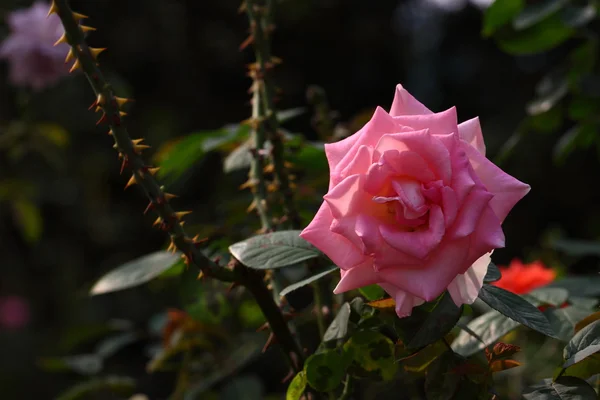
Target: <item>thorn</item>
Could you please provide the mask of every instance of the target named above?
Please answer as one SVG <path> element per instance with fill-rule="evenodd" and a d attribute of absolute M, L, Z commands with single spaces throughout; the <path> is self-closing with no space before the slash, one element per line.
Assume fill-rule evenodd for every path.
<path fill-rule="evenodd" d="M 254 36 L 252 35 L 250 35 L 240 44 L 239 49 L 240 51 L 244 50 L 246 48 L 254 42 Z"/>
<path fill-rule="evenodd" d="M 159 216 L 154 222 L 153 225 L 154 226 L 161 224 L 163 222 L 162 217 Z"/>
<path fill-rule="evenodd" d="M 96 28 L 88 26 L 81 25 L 79 26 L 81 30 L 85 33 L 86 32 L 92 31 L 96 31 Z"/>
<path fill-rule="evenodd" d="M 98 125 L 107 121 L 107 117 L 106 113 L 103 113 L 103 114 L 99 120 L 97 121 L 96 125 Z"/>
<path fill-rule="evenodd" d="M 98 55 L 107 49 L 105 48 L 96 48 L 88 47 L 91 54 L 94 59 L 97 59 Z"/>
<path fill-rule="evenodd" d="M 96 106 L 96 109 L 93 111 L 98 112 L 102 110 L 102 107 L 100 106 Z"/>
<path fill-rule="evenodd" d="M 79 61 L 79 59 L 76 59 L 74 63 L 69 71 L 69 73 L 73 73 L 76 70 L 81 67 L 81 65 Z"/>
<path fill-rule="evenodd" d="M 101 93 L 100 92 L 97 96 L 96 103 L 98 105 L 104 105 L 106 103 L 106 99 L 104 95 Z"/>
<path fill-rule="evenodd" d="M 249 188 L 251 188 L 256 185 L 255 184 L 254 180 L 250 179 L 246 181 L 246 182 L 239 186 L 239 190 L 243 190 Z"/>
<path fill-rule="evenodd" d="M 75 56 L 73 50 L 73 48 L 71 47 L 68 52 L 64 62 L 66 64 L 70 62 Z"/>
<path fill-rule="evenodd" d="M 110 130 L 109 128 L 108 135 L 112 135 L 111 136 L 114 134 L 111 128 Z"/>
<path fill-rule="evenodd" d="M 155 167 L 157 168 L 148 168 L 147 170 L 153 177 L 160 169 L 160 167 Z"/>
<path fill-rule="evenodd" d="M 264 324 L 257 328 L 256 332 L 259 332 L 264 331 L 270 328 L 269 324 L 270 323 L 266 322 Z"/>
<path fill-rule="evenodd" d="M 165 200 L 168 201 L 172 200 L 173 199 L 178 197 L 178 196 L 174 194 L 168 193 L 165 192 L 164 195 Z"/>
<path fill-rule="evenodd" d="M 169 245 L 167 249 L 167 251 L 171 251 L 174 255 L 176 253 L 177 249 L 176 245 L 174 241 L 173 237 L 171 237 L 171 240 Z"/>
<path fill-rule="evenodd" d="M 54 44 L 53 46 L 56 46 L 63 43 L 68 43 L 67 37 L 65 32 Z"/>
<path fill-rule="evenodd" d="M 262 353 L 265 353 L 268 348 L 273 344 L 277 342 L 277 340 L 275 334 L 272 332 L 271 332 L 267 340 L 267 341 L 262 350 Z"/>
<path fill-rule="evenodd" d="M 273 182 L 267 185 L 267 191 L 270 192 L 276 192 L 278 190 L 278 186 L 279 186 L 277 182 Z"/>
<path fill-rule="evenodd" d="M 90 18 L 87 16 L 79 13 L 73 12 L 72 11 L 73 18 L 74 16 L 75 21 L 81 21 L 79 20 Z"/>
<path fill-rule="evenodd" d="M 151 210 L 153 210 L 155 206 L 153 202 L 151 200 L 148 205 L 144 211 L 143 213 L 144 215 Z"/>
<path fill-rule="evenodd" d="M 197 277 L 197 280 L 204 280 L 205 276 L 203 271 L 200 271 Z"/>
<path fill-rule="evenodd" d="M 206 242 L 210 239 L 208 237 L 200 239 L 200 234 L 198 234 L 192 238 L 192 241 L 194 245 L 198 245 Z M 217 263 L 218 263 L 219 259 L 218 261 L 214 261 Z"/>
<path fill-rule="evenodd" d="M 287 374 L 282 380 L 281 383 L 285 383 L 291 379 L 291 378 L 295 376 L 295 373 L 293 369 L 290 369 L 290 370 Z"/>
<path fill-rule="evenodd" d="M 129 166 L 129 161 L 127 156 L 126 155 L 123 159 L 120 171 L 120 175 L 122 174 L 126 166 Z M 112 132 L 111 130 L 110 132 Z"/>
<path fill-rule="evenodd" d="M 133 139 L 131 140 L 134 145 L 137 145 L 141 143 L 144 139 L 145 138 L 141 138 L 137 139 Z"/>
<path fill-rule="evenodd" d="M 124 189 L 125 190 L 131 186 L 132 186 L 137 183 L 136 181 L 135 174 L 132 174 L 131 178 L 129 180 L 126 185 Z"/>
<path fill-rule="evenodd" d="M 127 113 L 122 111 L 119 111 L 119 116 L 122 117 L 127 116 Z"/>
<path fill-rule="evenodd" d="M 265 166 L 263 170 L 264 173 L 272 173 L 274 170 L 274 165 L 272 164 L 268 164 L 270 165 Z"/>
<path fill-rule="evenodd" d="M 54 0 L 52 2 L 49 10 L 47 16 L 48 17 L 54 13 L 56 13 L 58 12 L 58 8 Z"/>
<path fill-rule="evenodd" d="M 249 213 L 253 211 L 255 208 L 256 210 L 256 204 L 257 204 L 255 200 L 253 200 L 251 204 L 248 207 L 246 211 L 248 212 L 246 213 Z"/>
<path fill-rule="evenodd" d="M 177 220 L 181 220 L 183 217 L 192 213 L 192 211 L 183 211 L 181 212 L 176 212 L 175 211 L 174 216 Z"/>
<path fill-rule="evenodd" d="M 138 145 L 134 144 L 133 147 L 134 151 L 139 154 L 142 152 L 140 151 L 147 149 L 151 147 L 147 145 Z"/>
<path fill-rule="evenodd" d="M 297 370 L 300 369 L 299 366 L 299 362 L 297 354 L 293 352 L 291 352 L 290 351 L 289 356 L 291 360 L 293 365 Z"/>
<path fill-rule="evenodd" d="M 124 105 L 126 103 L 135 101 L 132 99 L 124 98 L 115 96 L 114 98 L 117 103 L 119 106 L 119 107 Z"/>

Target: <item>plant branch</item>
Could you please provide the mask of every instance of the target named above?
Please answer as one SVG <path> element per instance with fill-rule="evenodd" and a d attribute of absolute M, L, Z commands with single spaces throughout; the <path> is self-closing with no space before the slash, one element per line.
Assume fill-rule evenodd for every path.
<path fill-rule="evenodd" d="M 259 5 L 256 0 L 246 0 L 246 9 L 250 25 L 251 39 L 255 52 L 256 62 L 250 73 L 258 85 L 254 88 L 260 91 L 260 101 L 264 108 L 264 114 L 267 137 L 273 145 L 272 154 L 275 178 L 280 192 L 283 197 L 283 203 L 286 216 L 292 227 L 297 230 L 301 225 L 301 221 L 294 203 L 294 198 L 289 175 L 285 162 L 283 137 L 280 131 L 274 101 L 275 88 L 271 76 L 271 71 L 279 60 L 272 56 L 270 45 L 270 32 L 274 29 L 271 21 L 273 2 L 268 1 L 266 5 Z"/>
<path fill-rule="evenodd" d="M 115 147 L 123 161 L 123 168 L 127 167 L 134 172 L 127 186 L 135 183 L 140 186 L 150 201 L 148 210 L 154 210 L 159 216 L 156 223 L 171 236 L 172 248 L 179 249 L 183 254 L 187 263 L 196 266 L 204 275 L 223 281 L 245 286 L 252 293 L 266 318 L 273 333 L 279 342 L 293 369 L 297 371 L 302 367 L 303 354 L 294 339 L 281 312 L 258 274 L 239 263 L 231 268 L 222 267 L 205 256 L 198 247 L 199 242 L 188 237 L 183 229 L 181 219 L 186 213 L 176 213 L 168 202 L 173 196 L 166 193 L 153 176 L 157 169 L 146 165 L 141 156 L 141 151 L 148 146 L 140 145 L 141 139 L 132 141 L 124 125 L 119 107 L 128 100 L 116 97 L 110 85 L 105 79 L 96 62 L 96 57 L 102 49 L 89 48 L 84 39 L 83 29 L 88 31 L 93 29 L 79 24 L 80 20 L 87 17 L 72 12 L 66 0 L 53 0 L 49 13 L 56 13 L 60 18 L 66 33 L 59 41 L 68 43 L 71 47 L 68 59 L 76 59 L 72 70 L 80 68 L 87 78 L 97 97 L 93 105 L 103 113 L 99 123 L 106 123 L 110 128 L 109 134 L 113 136 Z"/>

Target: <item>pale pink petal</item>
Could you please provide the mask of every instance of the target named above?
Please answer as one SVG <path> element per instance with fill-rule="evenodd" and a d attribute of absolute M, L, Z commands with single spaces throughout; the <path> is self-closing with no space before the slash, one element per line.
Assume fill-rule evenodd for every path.
<path fill-rule="evenodd" d="M 423 158 L 415 152 L 406 150 L 401 152 L 395 149 L 384 151 L 377 163 L 372 164 L 368 169 L 364 189 L 374 195 L 382 195 L 383 188 L 388 184 L 391 178 L 400 175 L 411 178 L 421 182 L 428 182 L 435 179 L 435 176 Z"/>
<path fill-rule="evenodd" d="M 344 169 L 340 171 L 339 178 L 342 180 L 347 177 L 351 175 L 360 174 L 365 174 L 373 163 L 374 148 L 369 146 L 361 145 L 357 151 L 354 159 L 350 161 Z"/>
<path fill-rule="evenodd" d="M 452 173 L 450 154 L 445 144 L 435 136 L 430 134 L 428 130 L 423 130 L 383 135 L 378 142 L 375 149 L 381 153 L 387 150 L 395 149 L 399 151 L 412 151 L 420 155 L 425 161 L 433 173 L 447 185 L 450 184 Z"/>
<path fill-rule="evenodd" d="M 396 123 L 400 125 L 412 128 L 414 130 L 419 130 L 428 129 L 432 135 L 441 135 L 453 133 L 458 133 L 458 129 L 456 108 L 454 107 L 442 112 L 428 115 L 405 115 L 392 117 Z"/>
<path fill-rule="evenodd" d="M 485 190 L 473 189 L 466 198 L 449 233 L 453 238 L 464 237 L 472 234 L 478 225 L 484 209 L 488 208 L 488 205 L 493 197 L 493 194 Z"/>
<path fill-rule="evenodd" d="M 442 206 L 444 217 L 445 226 L 450 227 L 452 226 L 458 213 L 458 203 L 455 192 L 452 188 L 446 186 L 441 188 L 441 192 Z"/>
<path fill-rule="evenodd" d="M 392 181 L 392 185 L 398 196 L 400 202 L 403 206 L 404 217 L 408 219 L 420 218 L 429 208 L 426 204 L 421 189 L 421 184 L 415 180 L 403 178 L 397 178 Z"/>
<path fill-rule="evenodd" d="M 378 272 L 383 281 L 392 284 L 400 289 L 425 300 L 430 301 L 434 299 L 442 293 L 459 273 L 464 273 L 471 264 L 465 264 L 469 246 L 469 238 L 463 238 L 453 241 L 446 241 L 430 257 L 425 264 L 413 267 L 408 267 L 396 268 L 392 267 L 386 268 L 379 268 Z"/>
<path fill-rule="evenodd" d="M 485 186 L 487 190 L 494 194 L 494 198 L 490 202 L 491 208 L 502 223 L 510 211 L 518 201 L 522 199 L 530 190 L 530 186 L 514 178 L 503 171 L 486 158 L 474 148 L 469 145 L 462 145 L 465 151 L 475 172 Z"/>
<path fill-rule="evenodd" d="M 340 180 L 338 174 L 353 160 L 358 149 L 361 145 L 374 146 L 383 134 L 388 133 L 398 132 L 399 130 L 392 117 L 384 110 L 380 107 L 378 107 L 370 121 L 360 130 L 351 136 L 335 143 L 325 144 L 325 151 L 328 161 L 333 184 L 334 186 Z"/>
<path fill-rule="evenodd" d="M 350 269 L 341 271 L 341 278 L 333 293 L 338 294 L 366 286 L 379 283 L 381 280 L 376 272 L 375 272 L 371 261 L 369 260 Z"/>
<path fill-rule="evenodd" d="M 482 133 L 480 122 L 478 117 L 475 117 L 458 125 L 458 127 L 460 138 L 472 146 L 480 152 L 484 157 L 486 153 L 486 149 Z"/>
<path fill-rule="evenodd" d="M 394 116 L 409 115 L 424 115 L 433 114 L 432 112 L 415 98 L 399 83 L 396 87 L 395 95 L 390 111 L 390 115 Z"/>
<path fill-rule="evenodd" d="M 378 228 L 384 240 L 392 247 L 411 256 L 423 259 L 429 255 L 441 242 L 445 232 L 444 217 L 441 208 L 437 205 L 433 205 L 430 210 L 429 219 L 429 225 L 426 230 L 406 231 L 400 231 L 397 226 L 392 226 L 388 224 L 383 224 Z"/>
<path fill-rule="evenodd" d="M 455 304 L 459 307 L 464 304 L 471 304 L 476 300 L 483 285 L 483 280 L 487 272 L 488 267 L 491 261 L 491 252 L 489 252 L 480 257 L 464 274 L 458 274 L 448 287 L 448 290 Z"/>
<path fill-rule="evenodd" d="M 312 244 L 325 254 L 339 267 L 343 269 L 347 269 L 364 262 L 366 258 L 348 239 L 338 234 L 331 232 L 330 228 L 333 218 L 330 210 L 328 204 L 324 202 L 310 224 L 301 232 L 300 237 Z"/>
<path fill-rule="evenodd" d="M 395 301 L 396 305 L 395 310 L 399 318 L 407 317 L 412 314 L 412 309 L 424 303 L 426 301 L 399 289 L 390 284 L 384 283 L 379 284 Z"/>
<path fill-rule="evenodd" d="M 468 258 L 469 265 L 473 263 L 484 254 L 498 248 L 503 248 L 505 245 L 505 236 L 502 230 L 500 221 L 489 205 L 484 210 L 479 219 L 477 227 L 471 236 L 471 241 Z"/>
<path fill-rule="evenodd" d="M 333 217 L 339 219 L 357 214 L 361 211 L 367 211 L 377 206 L 372 200 L 372 196 L 363 190 L 364 183 L 365 179 L 365 175 L 353 175 L 346 178 L 328 192 L 323 199 L 329 204 Z"/>

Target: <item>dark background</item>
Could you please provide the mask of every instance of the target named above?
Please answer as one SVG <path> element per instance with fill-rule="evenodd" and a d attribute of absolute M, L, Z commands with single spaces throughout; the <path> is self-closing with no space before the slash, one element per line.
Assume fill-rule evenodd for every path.
<path fill-rule="evenodd" d="M 113 319 L 126 319 L 143 324 L 153 313 L 178 304 L 172 295 L 146 287 L 95 298 L 86 297 L 86 291 L 99 276 L 119 264 L 162 247 L 166 237 L 150 227 L 153 217 L 141 215 L 146 203 L 138 189 L 122 191 L 128 177 L 119 176 L 119 164 L 109 136 L 94 124 L 97 117 L 86 108 L 95 99 L 82 74 L 75 74 L 39 94 L 29 94 L 27 106 L 30 120 L 56 123 L 68 131 L 69 145 L 56 151 L 58 161 L 49 167 L 46 158 L 32 152 L 16 166 L 3 160 L 0 179 L 7 181 L 17 176 L 29 183 L 43 219 L 43 234 L 33 243 L 23 239 L 9 204 L 0 201 L 0 293 L 25 297 L 31 309 L 31 320 L 25 329 L 0 331 L 0 392 L 5 399 L 49 399 L 79 378 L 74 374 L 48 374 L 35 365 L 40 356 L 60 356 L 68 329 Z M 378 105 L 389 109 L 397 82 L 402 84 L 417 98 L 436 112 L 456 104 L 460 121 L 480 116 L 490 158 L 494 156 L 525 116 L 525 105 L 533 96 L 535 83 L 561 55 L 560 51 L 538 56 L 514 57 L 502 53 L 492 40 L 480 37 L 482 11 L 470 5 L 456 12 L 445 12 L 423 1 L 287 0 L 278 5 L 273 53 L 283 60 L 276 73 L 276 82 L 282 91 L 280 109 L 307 105 L 306 88 L 314 84 L 321 86 L 343 122 Z M 108 48 L 99 61 L 120 95 L 135 97 L 127 122 L 132 137 L 143 137 L 156 149 L 170 139 L 244 120 L 251 114 L 245 65 L 253 60 L 252 52 L 237 50 L 247 33 L 247 16 L 238 13 L 239 1 L 157 0 L 71 1 L 73 9 L 90 16 L 89 24 L 99 29 L 87 37 L 91 46 Z M 594 150 L 575 151 L 562 166 L 554 164 L 551 151 L 562 131 L 527 135 L 501 167 L 531 186 L 533 190 L 513 211 L 504 224 L 508 247 L 495 253 L 496 264 L 507 264 L 514 256 L 529 260 L 543 254 L 543 239 L 549 229 L 560 229 L 568 238 L 597 239 L 599 222 L 598 160 Z M 217 187 L 222 180 L 217 154 L 199 164 L 178 189 L 182 204 L 195 210 L 194 222 L 219 224 Z M 141 391 L 162 399 L 172 386 L 172 377 L 150 377 L 144 373 L 145 359 L 140 348 L 132 347 L 114 362 L 113 368 L 140 377 Z M 0 78 L 0 119 L 4 128 L 23 116 L 22 93 Z M 315 139 L 309 112 L 287 124 L 288 129 Z M 4 0 L 0 6 L 3 13 L 30 3 Z M 588 272 L 596 263 L 573 266 L 575 272 Z M 7 65 L 0 64 L 0 76 L 7 77 Z"/>

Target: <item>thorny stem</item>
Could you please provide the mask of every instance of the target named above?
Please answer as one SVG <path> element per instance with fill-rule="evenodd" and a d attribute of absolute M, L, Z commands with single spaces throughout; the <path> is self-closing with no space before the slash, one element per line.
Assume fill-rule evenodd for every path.
<path fill-rule="evenodd" d="M 279 191 L 283 197 L 283 203 L 286 216 L 292 228 L 298 229 L 301 225 L 301 221 L 295 206 L 293 192 L 290 186 L 289 175 L 285 163 L 283 138 L 279 128 L 274 102 L 275 87 L 271 78 L 271 72 L 276 62 L 271 53 L 269 34 L 273 27 L 270 21 L 273 5 L 271 1 L 267 1 L 267 6 L 257 4 L 256 0 L 246 0 L 246 8 L 249 20 L 256 61 L 255 67 L 252 73 L 257 84 L 255 88 L 260 91 L 260 101 L 263 105 L 267 137 L 271 142 L 273 146 L 272 154 L 275 178 Z"/>
<path fill-rule="evenodd" d="M 64 27 L 66 40 L 71 47 L 78 66 L 86 76 L 97 97 L 95 104 L 104 112 L 101 121 L 108 124 L 115 143 L 115 147 L 124 161 L 124 165 L 132 170 L 135 181 L 142 189 L 151 202 L 150 209 L 156 211 L 162 221 L 160 227 L 170 234 L 174 246 L 184 254 L 186 261 L 200 269 L 204 275 L 223 281 L 237 283 L 244 286 L 252 293 L 266 318 L 272 331 L 283 349 L 293 369 L 298 372 L 302 367 L 303 354 L 292 335 L 281 312 L 257 273 L 238 263 L 231 269 L 222 267 L 205 256 L 197 247 L 195 242 L 187 236 L 180 222 L 178 214 L 173 211 L 163 190 L 154 177 L 148 166 L 143 162 L 138 145 L 132 141 L 121 118 L 118 101 L 110 85 L 105 79 L 97 64 L 92 50 L 85 42 L 83 32 L 78 22 L 81 17 L 73 13 L 66 0 L 53 0 L 50 11 L 58 15 Z"/>

